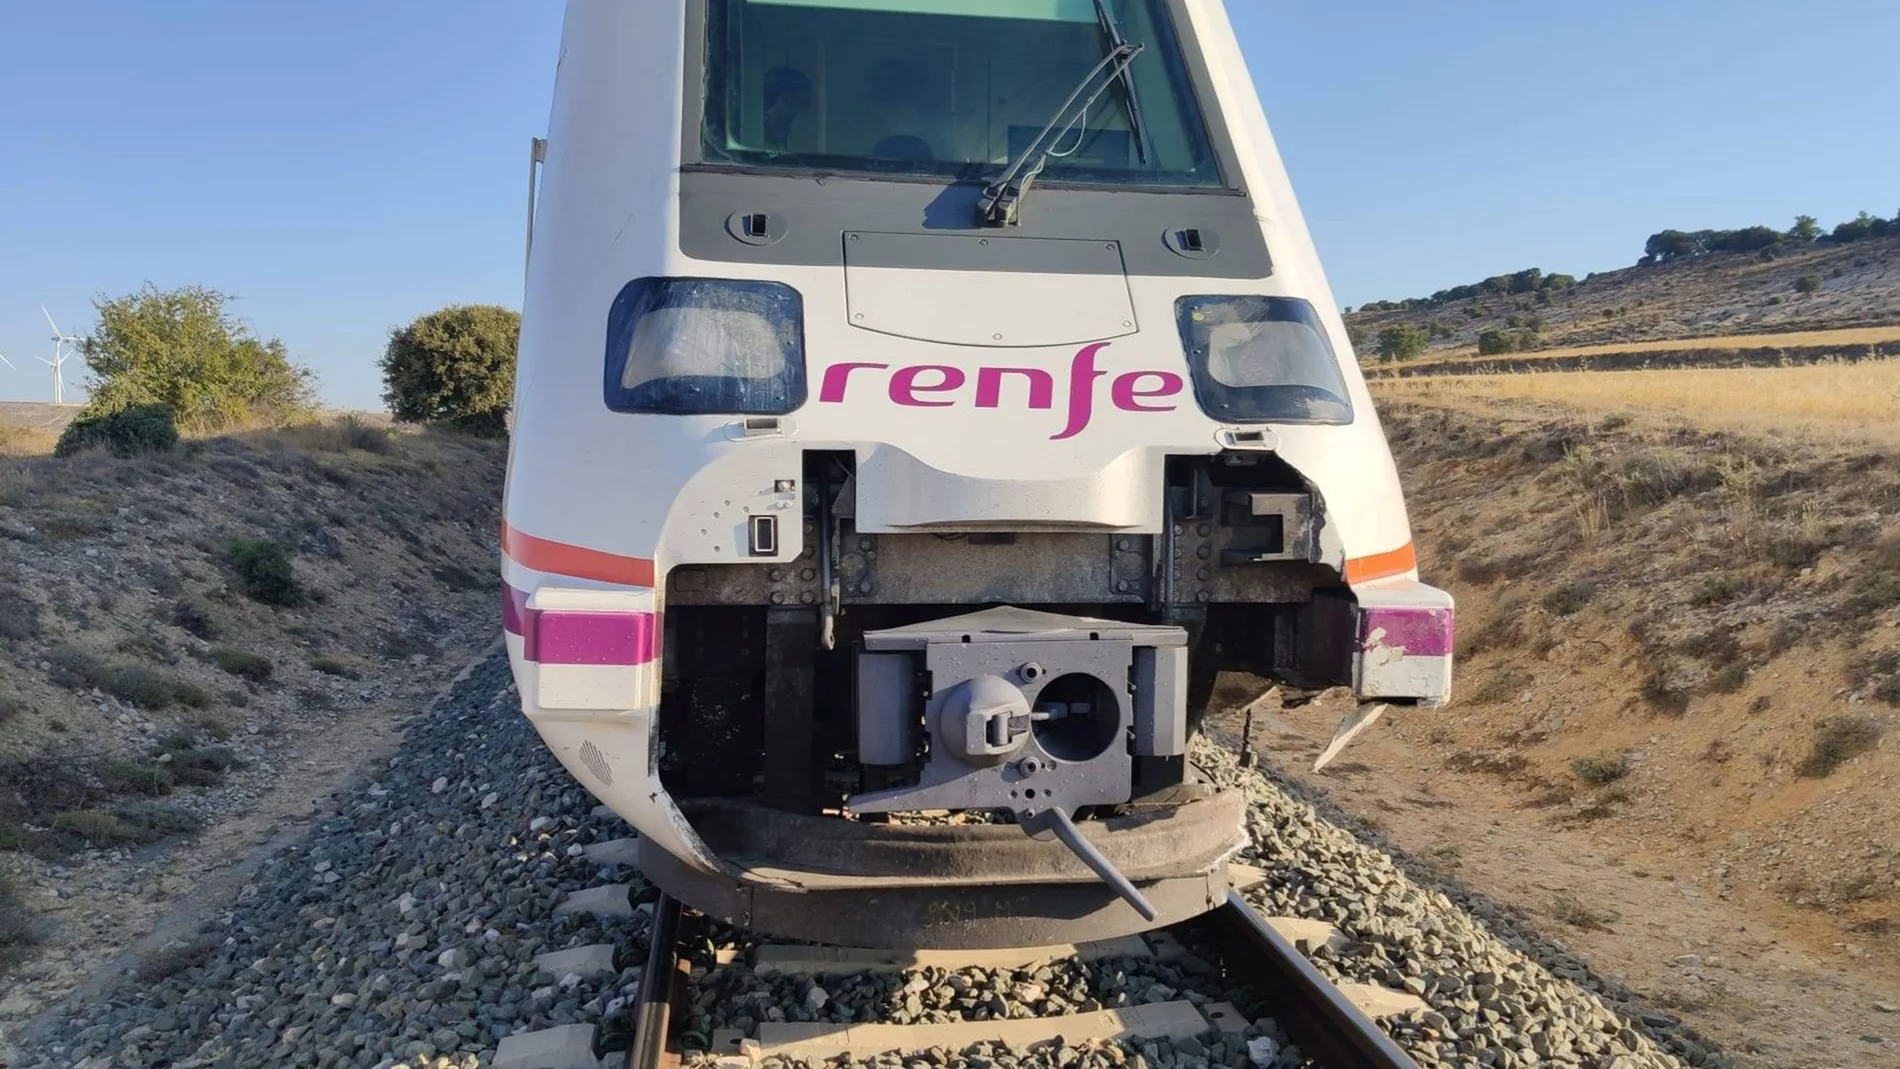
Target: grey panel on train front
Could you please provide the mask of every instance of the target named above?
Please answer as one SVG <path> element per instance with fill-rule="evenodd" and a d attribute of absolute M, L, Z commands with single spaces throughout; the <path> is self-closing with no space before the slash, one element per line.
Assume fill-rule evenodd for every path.
<path fill-rule="evenodd" d="M 681 173 L 680 249 L 686 256 L 703 261 L 802 266 L 844 266 L 843 238 L 849 231 L 925 235 L 997 236 L 998 231 L 979 228 L 974 221 L 983 183 L 752 172 L 722 165 L 688 165 Z M 1110 188 L 1066 188 L 1039 184 L 1023 202 L 1023 225 L 1000 232 L 1010 238 L 1040 238 L 1119 243 L 1126 271 L 1130 275 L 1255 280 L 1271 276 L 1271 262 L 1250 196 L 1228 191 L 1155 192 Z M 783 234 L 762 245 L 734 234 L 733 218 L 761 214 Z M 941 257 L 909 266 L 948 270 L 986 269 L 945 249 Z M 1201 247 L 1218 249 L 1216 254 L 1188 256 L 1177 251 L 1182 232 L 1199 230 Z"/>

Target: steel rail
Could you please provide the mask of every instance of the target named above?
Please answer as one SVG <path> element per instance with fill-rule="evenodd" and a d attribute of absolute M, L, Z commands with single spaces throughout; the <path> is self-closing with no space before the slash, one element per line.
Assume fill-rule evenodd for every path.
<path fill-rule="evenodd" d="M 1235 891 L 1230 891 L 1225 905 L 1211 918 L 1242 942 L 1251 953 L 1235 955 L 1228 960 L 1269 997 L 1273 1016 L 1306 1056 L 1327 1069 L 1421 1069 L 1373 1020 L 1362 1012 L 1290 942 L 1281 935 Z"/>
<path fill-rule="evenodd" d="M 649 933 L 649 951 L 636 1004 L 634 1041 L 626 1060 L 627 1069 L 660 1069 L 667 1061 L 673 1004 L 682 995 L 680 969 L 682 907 L 676 899 L 663 894 L 654 904 Z"/>

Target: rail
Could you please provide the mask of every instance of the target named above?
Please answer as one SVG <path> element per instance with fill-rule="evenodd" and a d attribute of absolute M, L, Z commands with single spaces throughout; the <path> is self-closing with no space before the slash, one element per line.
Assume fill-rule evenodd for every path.
<path fill-rule="evenodd" d="M 1257 987 L 1268 999 L 1275 1019 L 1311 1062 L 1327 1069 L 1419 1069 L 1419 1065 L 1236 892 L 1231 892 L 1223 906 L 1193 924 L 1211 924 L 1231 937 L 1225 961 L 1229 969 Z M 655 907 L 648 961 L 638 1003 L 634 1042 L 625 1062 L 626 1069 L 670 1069 L 678 1064 L 679 1055 L 670 1033 L 674 1007 L 683 1005 L 687 996 L 683 957 L 694 923 L 682 919 L 679 903 L 664 896 Z M 1051 1041 L 1061 1035 L 1063 1017 L 1048 1018 Z"/>

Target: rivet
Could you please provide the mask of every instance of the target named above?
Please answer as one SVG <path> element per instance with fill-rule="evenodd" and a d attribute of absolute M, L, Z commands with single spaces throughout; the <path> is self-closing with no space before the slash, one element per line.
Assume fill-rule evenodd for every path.
<path fill-rule="evenodd" d="M 993 335 L 993 340 L 1000 341 L 1004 339 L 1004 334 L 998 333 Z"/>
<path fill-rule="evenodd" d="M 1122 539 L 1117 541 L 1117 549 L 1124 552 L 1129 551 L 1131 547 L 1130 541 L 1126 539 Z"/>
<path fill-rule="evenodd" d="M 869 581 L 859 583 L 857 590 L 861 594 L 870 594 L 874 590 L 873 586 Z"/>
<path fill-rule="evenodd" d="M 775 605 L 782 605 L 785 600 L 785 595 L 783 592 L 773 591 L 770 596 L 771 603 Z"/>
<path fill-rule="evenodd" d="M 858 313 L 853 316 L 854 320 L 859 321 L 863 321 L 865 317 L 863 313 Z"/>
<path fill-rule="evenodd" d="M 869 550 L 873 548 L 874 542 L 869 538 L 861 538 L 859 541 L 859 550 Z"/>
<path fill-rule="evenodd" d="M 801 571 L 800 578 L 807 582 L 815 580 L 816 576 L 815 570 L 808 568 Z"/>
<path fill-rule="evenodd" d="M 1212 525 L 1204 523 L 1198 527 L 1198 532 L 1201 537 L 1209 537 L 1212 533 Z"/>
<path fill-rule="evenodd" d="M 1201 567 L 1196 573 L 1199 580 L 1205 582 L 1211 578 L 1211 569 L 1207 567 Z"/>
<path fill-rule="evenodd" d="M 768 570 L 768 579 L 773 582 L 780 582 L 783 578 L 783 573 L 782 569 L 775 568 Z"/>
<path fill-rule="evenodd" d="M 809 591 L 801 593 L 800 598 L 801 603 L 808 605 L 815 603 L 815 595 Z"/>
<path fill-rule="evenodd" d="M 1201 591 L 1196 594 L 1196 601 L 1204 603 L 1210 601 L 1210 594 L 1206 591 Z"/>

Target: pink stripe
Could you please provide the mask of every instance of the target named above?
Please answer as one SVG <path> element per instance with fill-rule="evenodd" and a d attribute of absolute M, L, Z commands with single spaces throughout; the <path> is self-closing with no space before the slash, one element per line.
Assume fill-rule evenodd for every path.
<path fill-rule="evenodd" d="M 652 663 L 655 653 L 655 616 L 647 613 L 559 612 L 529 610 L 525 616 L 525 655 L 528 660 L 554 665 L 628 666 Z"/>
<path fill-rule="evenodd" d="M 1401 648 L 1410 656 L 1450 656 L 1454 646 L 1454 620 L 1452 611 L 1443 609 L 1424 609 L 1370 608 L 1363 611 L 1360 632 L 1360 645 L 1362 650 L 1366 648 L 1374 631 L 1384 631 L 1380 641 L 1383 646 Z"/>
<path fill-rule="evenodd" d="M 504 627 L 507 632 L 519 636 L 525 634 L 526 605 L 529 597 L 528 593 L 504 584 L 502 607 L 502 615 Z"/>

